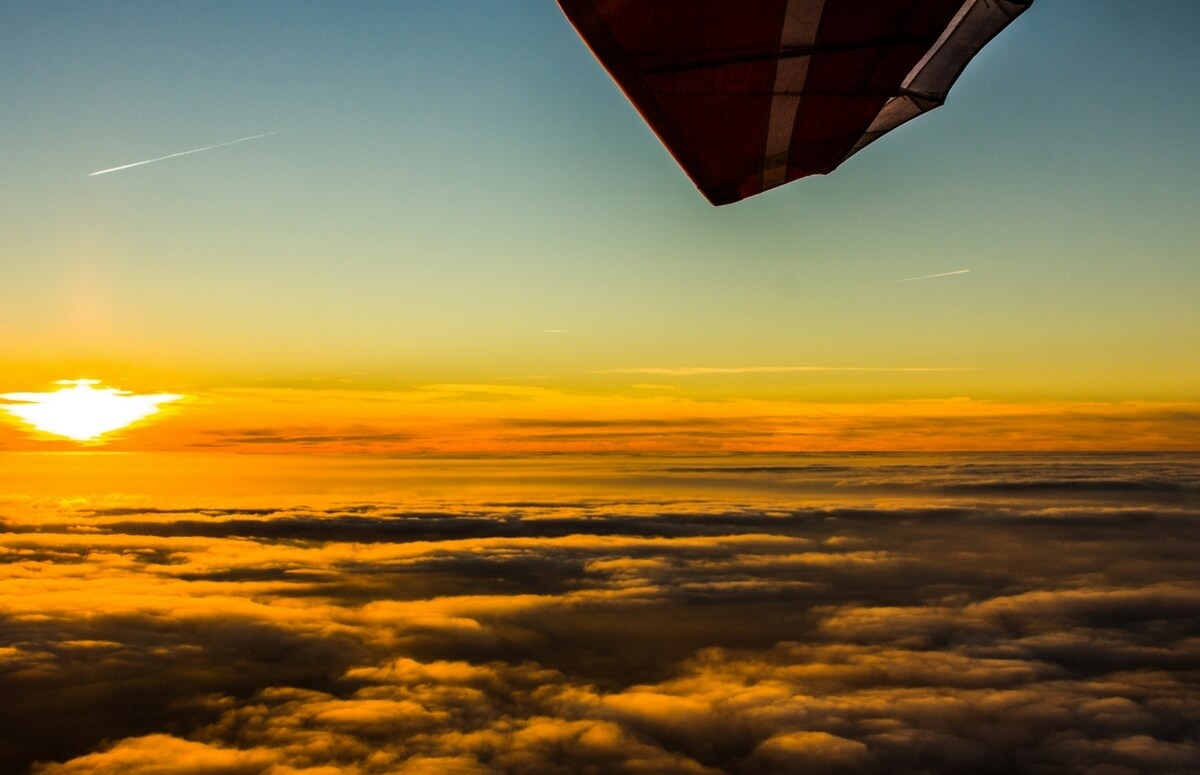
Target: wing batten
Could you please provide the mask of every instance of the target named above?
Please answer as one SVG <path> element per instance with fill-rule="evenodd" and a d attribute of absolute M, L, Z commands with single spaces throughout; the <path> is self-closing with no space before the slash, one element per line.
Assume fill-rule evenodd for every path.
<path fill-rule="evenodd" d="M 759 192 L 787 183 L 791 149 L 813 53 L 793 57 L 789 52 L 815 48 L 825 0 L 788 0 L 775 68 L 773 95 L 769 114 L 761 175 L 758 181 L 745 181 L 742 187 L 749 188 L 751 196 L 756 184 Z"/>

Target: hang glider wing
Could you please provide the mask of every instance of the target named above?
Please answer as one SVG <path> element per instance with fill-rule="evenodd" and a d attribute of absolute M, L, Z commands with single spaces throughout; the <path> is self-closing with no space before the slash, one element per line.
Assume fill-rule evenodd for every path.
<path fill-rule="evenodd" d="M 1033 3 L 1028 0 L 558 0 L 568 19 L 700 190 L 715 205 L 731 203 L 808 175 L 827 173 L 874 140 L 903 123 L 942 104 L 952 84 L 979 50 Z"/>

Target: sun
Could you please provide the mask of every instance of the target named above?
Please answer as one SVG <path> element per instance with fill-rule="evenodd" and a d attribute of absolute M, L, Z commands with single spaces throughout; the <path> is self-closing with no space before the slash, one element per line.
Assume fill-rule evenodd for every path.
<path fill-rule="evenodd" d="M 139 395 L 109 387 L 101 387 L 96 379 L 61 380 L 57 384 L 65 386 L 52 392 L 0 394 L 0 400 L 11 403 L 0 404 L 0 408 L 42 432 L 82 442 L 94 442 L 105 434 L 121 429 L 158 412 L 161 404 L 179 400 L 184 396 L 173 394 L 157 394 Z"/>

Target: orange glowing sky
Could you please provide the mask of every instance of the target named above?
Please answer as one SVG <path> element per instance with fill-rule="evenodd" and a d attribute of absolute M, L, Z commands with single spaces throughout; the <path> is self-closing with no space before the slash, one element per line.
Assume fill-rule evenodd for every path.
<path fill-rule="evenodd" d="M 417 2 L 344 14 L 307 5 L 282 30 L 271 5 L 221 13 L 202 8 L 84 9 L 63 25 L 51 5 L 26 7 L 4 26 L 0 160 L 6 172 L 2 253 L 11 264 L 0 287 L 0 395 L 50 391 L 57 380 L 90 379 L 138 395 L 185 395 L 146 423 L 96 439 L 114 449 L 429 451 L 1142 448 L 1193 448 L 1200 380 L 1200 266 L 1194 259 L 1200 224 L 1191 214 L 1200 167 L 1191 142 L 1197 105 L 1176 95 L 1200 92 L 1186 25 L 1163 7 L 1038 3 L 966 70 L 950 105 L 893 133 L 828 177 L 810 179 L 727 209 L 705 205 L 551 3 L 450 15 L 437 3 Z M 8 421 L 0 425 L 0 450 L 71 448 Z M 1155 42 L 1114 60 L 1130 38 Z"/>
<path fill-rule="evenodd" d="M 823 402 L 762 398 L 703 399 L 673 391 L 649 390 L 629 394 L 572 392 L 545 387 L 465 385 L 427 385 L 403 391 L 370 391 L 347 389 L 225 389 L 185 395 L 155 394 L 125 398 L 151 414 L 135 425 L 73 440 L 14 422 L 0 424 L 0 442 L 10 451 L 68 450 L 87 440 L 93 448 L 126 451 L 348 454 L 623 452 L 627 453 L 840 451 L 1069 450 L 1190 450 L 1200 435 L 1200 405 L 1182 402 L 1011 402 L 962 399 Z M 81 406 L 67 406 L 65 422 L 84 429 L 108 419 L 106 402 L 87 397 Z M 9 413 L 37 411 L 53 416 L 56 404 L 34 405 L 7 395 Z M 59 397 L 82 391 L 77 387 L 39 395 Z M 98 416 L 81 421 L 76 415 L 97 410 Z M 94 389 L 95 394 L 109 397 L 117 391 Z"/>

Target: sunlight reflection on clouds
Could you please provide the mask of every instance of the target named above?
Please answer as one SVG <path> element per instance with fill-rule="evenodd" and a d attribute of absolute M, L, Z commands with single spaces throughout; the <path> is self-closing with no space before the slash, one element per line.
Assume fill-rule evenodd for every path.
<path fill-rule="evenodd" d="M 610 498 L 569 499 L 567 488 L 517 502 L 481 490 L 460 502 L 411 510 L 401 501 L 270 507 L 73 506 L 26 519 L 10 505 L 0 537 L 0 628 L 6 697 L 0 724 L 22 732 L 3 742 L 4 761 L 32 763 L 37 773 L 316 772 L 743 772 L 1191 772 L 1200 762 L 1191 677 L 1200 665 L 1200 581 L 1193 562 L 1200 539 L 1196 459 L 1021 460 L 977 458 L 870 460 L 856 472 L 841 466 L 771 471 L 726 460 L 707 467 L 657 462 L 655 477 L 677 478 L 679 499 L 641 500 L 636 486 Z M 1103 482 L 1146 482 L 1123 501 L 1091 506 Z M 811 485 L 812 500 L 759 488 L 758 481 Z M 851 503 L 819 496 L 836 479 L 835 490 L 860 489 Z M 64 729 L 54 708 L 70 707 L 78 723 Z"/>

